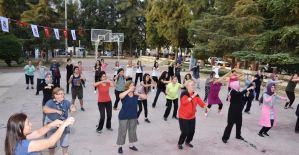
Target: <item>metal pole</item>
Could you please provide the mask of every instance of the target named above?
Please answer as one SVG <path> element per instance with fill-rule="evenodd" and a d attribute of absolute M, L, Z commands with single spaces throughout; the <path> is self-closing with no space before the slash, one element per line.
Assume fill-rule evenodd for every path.
<path fill-rule="evenodd" d="M 118 61 L 119 63 L 119 59 L 120 49 L 120 38 L 118 36 L 117 40 L 118 38 L 117 42 L 118 40 Z"/>
<path fill-rule="evenodd" d="M 98 49 L 99 41 L 96 41 L 95 46 L 95 61 L 97 61 L 98 53 Z"/>
<path fill-rule="evenodd" d="M 67 0 L 65 0 L 65 30 L 67 30 Z M 65 38 L 65 45 L 66 55 L 68 55 L 68 45 L 67 38 Z"/>

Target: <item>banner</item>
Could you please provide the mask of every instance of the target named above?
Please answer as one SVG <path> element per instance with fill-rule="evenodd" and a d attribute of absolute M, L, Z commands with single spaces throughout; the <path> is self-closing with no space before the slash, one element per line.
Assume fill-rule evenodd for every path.
<path fill-rule="evenodd" d="M 44 27 L 44 30 L 45 36 L 47 39 L 50 38 L 50 34 L 49 29 L 48 27 Z"/>
<path fill-rule="evenodd" d="M 59 40 L 60 38 L 59 34 L 59 30 L 55 28 L 54 27 L 54 31 L 56 39 Z"/>
<path fill-rule="evenodd" d="M 33 36 L 39 38 L 39 34 L 38 30 L 37 25 L 35 25 L 31 24 L 32 32 L 33 32 Z"/>
<path fill-rule="evenodd" d="M 2 17 L 0 16 L 1 23 L 2 31 L 7 32 L 9 32 L 9 29 L 8 18 Z"/>
<path fill-rule="evenodd" d="M 73 40 L 76 40 L 76 35 L 75 30 L 71 30 L 71 33 Z"/>
<path fill-rule="evenodd" d="M 68 38 L 68 35 L 67 30 L 66 28 L 63 32 L 64 32 L 64 37 L 67 41 Z"/>

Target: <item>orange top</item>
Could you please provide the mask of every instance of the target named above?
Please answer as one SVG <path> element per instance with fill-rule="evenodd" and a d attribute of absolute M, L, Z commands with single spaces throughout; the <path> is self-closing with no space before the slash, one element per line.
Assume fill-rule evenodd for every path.
<path fill-rule="evenodd" d="M 180 103 L 179 114 L 179 118 L 186 119 L 194 119 L 195 117 L 196 110 L 196 106 L 198 103 L 200 107 L 204 108 L 205 106 L 205 104 L 199 96 L 194 97 L 190 102 L 189 102 L 188 98 L 192 96 L 193 92 L 192 94 L 190 94 L 187 92 L 183 92 L 181 96 Z"/>

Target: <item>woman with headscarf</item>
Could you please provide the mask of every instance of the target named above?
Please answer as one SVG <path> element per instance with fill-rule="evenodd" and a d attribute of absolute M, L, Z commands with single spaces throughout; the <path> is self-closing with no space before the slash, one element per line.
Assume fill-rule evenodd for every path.
<path fill-rule="evenodd" d="M 52 77 L 51 73 L 47 73 L 46 75 L 45 82 L 40 85 L 40 89 L 41 88 L 43 92 L 43 96 L 42 107 L 46 104 L 46 102 L 52 99 L 52 93 L 54 88 L 55 88 L 54 84 L 52 84 Z M 45 113 L 43 113 L 43 117 L 42 122 L 44 126 L 45 118 Z"/>
<path fill-rule="evenodd" d="M 213 106 L 212 105 L 218 104 L 218 114 L 221 114 L 221 112 L 223 105 L 222 101 L 220 100 L 219 93 L 221 89 L 222 83 L 222 81 L 231 73 L 228 73 L 225 75 L 220 78 L 219 79 L 219 75 L 215 75 L 211 82 L 210 83 L 210 91 L 208 95 L 208 106 L 207 106 L 208 108 L 205 112 L 205 116 L 209 115 L 208 114 L 208 109 L 209 109 Z"/>
<path fill-rule="evenodd" d="M 232 81 L 234 82 L 230 82 L 230 86 L 228 86 L 232 89 L 230 90 L 228 99 L 230 102 L 230 104 L 228 112 L 228 118 L 227 123 L 228 123 L 224 131 L 224 133 L 222 137 L 222 141 L 226 144 L 230 136 L 233 125 L 236 124 L 236 138 L 241 140 L 245 140 L 244 139 L 241 135 L 242 119 L 242 112 L 244 105 L 245 100 L 244 98 L 244 94 L 246 94 L 246 92 L 254 88 L 252 87 L 250 87 L 240 92 L 240 86 L 239 81 Z"/>
<path fill-rule="evenodd" d="M 259 122 L 262 127 L 258 134 L 260 137 L 264 137 L 264 135 L 269 136 L 268 133 L 269 130 L 274 126 L 276 126 L 276 110 L 274 105 L 280 100 L 287 100 L 287 98 L 276 95 L 275 90 L 275 85 L 273 84 L 269 84 L 267 87 L 267 92 L 263 94 L 263 100 L 262 109 L 261 113 L 260 122 Z"/>

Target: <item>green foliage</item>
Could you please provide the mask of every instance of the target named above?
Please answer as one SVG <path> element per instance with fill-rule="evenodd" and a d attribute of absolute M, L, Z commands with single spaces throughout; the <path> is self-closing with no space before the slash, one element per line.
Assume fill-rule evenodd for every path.
<path fill-rule="evenodd" d="M 15 61 L 18 62 L 18 61 L 21 56 L 21 45 L 17 38 L 13 35 L 9 34 L 11 35 L 0 35 L 0 59 L 4 60 L 8 66 L 11 66 L 11 61 Z"/>

